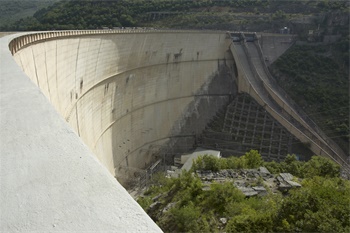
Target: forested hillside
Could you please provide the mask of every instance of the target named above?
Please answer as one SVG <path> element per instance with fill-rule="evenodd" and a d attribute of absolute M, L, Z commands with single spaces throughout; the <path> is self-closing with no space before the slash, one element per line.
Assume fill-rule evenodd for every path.
<path fill-rule="evenodd" d="M 150 1 L 146 0 L 110 0 L 106 1 L 90 0 L 61 0 L 60 2 L 39 11 L 32 17 L 24 18 L 19 20 L 13 24 L 7 24 L 1 25 L 1 30 L 30 30 L 75 29 L 96 29 L 104 27 L 127 27 L 134 26 L 143 27 L 180 28 L 215 29 L 256 30 L 254 31 L 271 30 L 278 31 L 280 27 L 295 24 L 303 16 L 309 17 L 303 20 L 314 21 L 314 16 L 320 13 L 325 13 L 333 10 L 337 10 L 341 12 L 346 12 L 347 8 L 346 1 L 319 1 L 307 0 L 303 1 L 295 0 L 285 1 L 263 0 L 154 0 Z"/>
<path fill-rule="evenodd" d="M 349 78 L 349 35 L 337 42 L 330 45 L 321 45 L 315 46 L 309 45 L 294 46 L 276 61 L 271 67 L 271 71 L 279 84 L 292 98 L 322 129 L 327 135 L 340 145 L 345 152 L 349 154 Z"/>
<path fill-rule="evenodd" d="M 1 28 L 6 28 L 7 26 L 5 25 L 14 25 L 16 21 L 17 21 L 21 18 L 24 18 L 33 16 L 35 12 L 41 9 L 49 6 L 56 2 L 60 1 L 58 0 L 1 0 L 0 9 L 0 22 Z M 13 28 L 9 28 L 9 30 L 15 30 L 15 27 L 11 27 Z"/>

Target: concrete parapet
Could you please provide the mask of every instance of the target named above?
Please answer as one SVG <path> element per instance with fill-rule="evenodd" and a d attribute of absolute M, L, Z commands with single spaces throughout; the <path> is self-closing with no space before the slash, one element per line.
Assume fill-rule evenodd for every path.
<path fill-rule="evenodd" d="M 200 31 L 186 30 L 162 30 L 145 28 L 143 29 L 121 29 L 99 30 L 84 30 L 80 31 L 72 30 L 63 31 L 41 32 L 37 32 L 27 33 L 14 39 L 9 43 L 9 47 L 12 54 L 14 54 L 23 47 L 43 40 L 55 39 L 64 37 L 68 37 L 86 35 L 92 35 L 96 34 L 100 35 L 113 34 L 124 34 L 133 33 L 131 34 L 140 33 L 198 33 L 213 33 L 215 34 L 224 32 L 210 30 L 206 31 L 204 30 Z"/>

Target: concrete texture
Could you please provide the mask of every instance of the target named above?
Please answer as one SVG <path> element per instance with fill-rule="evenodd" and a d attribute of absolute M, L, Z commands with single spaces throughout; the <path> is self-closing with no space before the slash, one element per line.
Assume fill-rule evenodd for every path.
<path fill-rule="evenodd" d="M 95 36 L 96 31 L 84 32 L 51 32 L 17 34 L 1 38 L 1 231 L 71 231 L 156 232 L 160 230 L 116 180 L 113 175 L 123 182 L 135 168 L 143 168 L 152 162 L 155 151 L 169 146 L 192 147 L 194 136 L 200 132 L 217 110 L 227 103 L 236 90 L 234 78 L 230 72 L 233 60 L 225 33 L 201 32 L 168 32 L 138 33 L 125 30 L 121 33 L 101 32 Z"/>
<path fill-rule="evenodd" d="M 212 81 L 221 77 L 217 74 L 226 67 L 227 73 L 232 62 L 232 57 L 228 51 L 229 40 L 225 40 L 225 33 L 171 32 L 161 33 L 123 33 L 100 35 L 84 35 L 39 41 L 27 47 L 23 47 L 14 54 L 14 58 L 28 76 L 42 91 L 56 109 L 66 120 L 107 169 L 122 182 L 129 168 L 143 168 L 152 162 L 154 152 L 152 148 L 158 145 L 158 148 L 175 144 L 176 138 L 183 136 L 192 137 L 205 125 L 217 109 L 224 105 L 235 88 L 230 82 L 232 75 L 221 81 L 222 88 L 212 88 Z M 193 112 L 197 123 L 188 129 L 186 133 L 182 131 Z M 204 101 L 209 103 L 210 110 L 199 112 L 199 104 Z"/>
<path fill-rule="evenodd" d="M 0 39 L 1 58 L 0 77 L 0 153 L 1 157 L 0 228 L 1 232 L 96 232 L 162 232 L 158 227 L 98 160 L 72 129 L 50 104 L 39 88 L 34 85 L 22 71 L 13 59 L 8 46 L 9 42 L 13 36 Z"/>

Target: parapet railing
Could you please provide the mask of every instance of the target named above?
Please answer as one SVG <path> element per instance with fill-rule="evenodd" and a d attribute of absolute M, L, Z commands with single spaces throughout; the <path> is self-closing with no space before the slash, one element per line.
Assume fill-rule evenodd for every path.
<path fill-rule="evenodd" d="M 248 83 L 249 87 L 248 89 L 249 91 L 248 93 L 262 105 L 263 105 L 266 110 L 288 130 L 294 134 L 297 138 L 303 142 L 311 142 L 310 146 L 313 151 L 320 151 L 320 155 L 325 155 L 331 159 L 335 162 L 341 165 L 345 170 L 350 171 L 349 164 L 331 148 L 324 143 L 320 143 L 322 142 L 310 132 L 311 133 L 310 137 L 303 132 L 305 130 L 300 129 L 293 123 L 288 120 L 274 109 L 275 108 L 268 103 L 261 97 L 259 93 L 252 84 L 249 79 L 244 80 Z M 264 93 L 267 93 L 266 87 L 263 82 L 264 81 L 260 80 L 262 84 Z M 252 67 L 254 76 L 256 77 L 256 71 L 254 66 Z M 249 66 L 252 64 L 248 57 Z M 232 42 L 230 47 L 235 47 Z M 244 76 L 246 74 L 243 68 Z"/>
<path fill-rule="evenodd" d="M 9 44 L 9 49 L 13 56 L 17 52 L 22 48 L 34 43 L 51 39 L 80 36 L 93 35 L 100 34 L 98 35 L 113 34 L 120 34 L 143 33 L 225 33 L 225 31 L 213 30 L 187 30 L 165 29 L 161 29 L 161 30 L 149 28 L 142 29 L 138 28 L 114 29 L 92 30 L 77 30 L 55 31 L 33 32 L 28 32 L 30 33 L 14 38 Z"/>

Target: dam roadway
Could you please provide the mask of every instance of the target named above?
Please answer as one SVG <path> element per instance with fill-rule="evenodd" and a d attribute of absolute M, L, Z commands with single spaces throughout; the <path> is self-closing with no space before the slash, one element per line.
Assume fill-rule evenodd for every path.
<path fill-rule="evenodd" d="M 314 153 L 330 157 L 343 166 L 347 166 L 342 155 L 311 126 L 292 108 L 290 102 L 268 84 L 268 74 L 257 56 L 260 50 L 245 42 L 233 43 L 229 34 L 225 32 L 203 31 L 153 31 L 143 30 L 97 31 L 60 31 L 14 34 L 1 39 L 1 87 L 1 231 L 72 231 L 76 230 L 97 231 L 122 231 L 156 232 L 160 230 L 117 181 L 124 183 L 138 169 L 143 169 L 158 159 L 158 155 L 170 148 L 182 152 L 192 148 L 197 137 L 217 111 L 226 105 L 239 92 L 245 92 L 249 94 L 294 135 L 303 142 L 309 142 Z"/>

